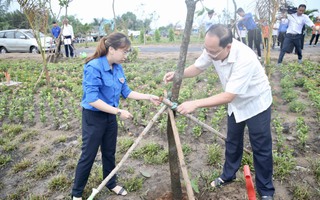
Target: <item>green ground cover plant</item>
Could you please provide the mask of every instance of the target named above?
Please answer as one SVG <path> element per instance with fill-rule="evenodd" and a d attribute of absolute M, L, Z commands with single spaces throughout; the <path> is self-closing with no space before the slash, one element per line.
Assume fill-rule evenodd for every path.
<path fill-rule="evenodd" d="M 12 62 L 1 60 L 0 65 L 7 65 L 12 79 L 23 83 L 14 87 L 0 86 L 0 199 L 53 199 L 60 194 L 66 199 L 70 199 L 69 195 L 77 162 L 81 152 L 81 122 L 82 72 L 84 59 L 77 58 L 54 64 L 49 64 L 50 85 L 46 85 L 45 77 L 41 77 L 39 84 L 35 87 L 41 68 L 40 64 L 32 60 Z M 279 187 L 277 191 L 289 196 L 289 199 L 314 199 L 318 196 L 320 173 L 319 160 L 313 158 L 320 153 L 318 135 L 320 118 L 319 63 L 304 61 L 303 66 L 293 62 L 280 68 L 270 68 L 274 95 L 279 101 L 273 105 L 272 123 L 274 158 L 274 179 Z M 141 196 L 147 199 L 156 199 L 150 194 L 161 196 L 158 192 L 147 192 L 154 184 L 169 185 L 167 137 L 166 139 L 167 114 L 164 113 L 134 151 L 125 165 L 119 172 L 119 183 L 130 191 L 128 198 L 133 199 Z M 224 143 L 217 139 L 215 135 L 198 126 L 184 117 L 178 114 L 176 119 L 178 131 L 181 138 L 183 151 L 193 187 L 199 200 L 209 196 L 217 197 L 223 195 L 230 199 L 234 199 L 227 190 L 213 191 L 209 183 L 221 174 L 224 158 Z M 176 68 L 177 59 L 149 58 L 140 59 L 138 55 L 136 61 L 123 63 L 129 85 L 133 90 L 162 96 L 164 90 L 170 91 L 172 86 L 162 84 L 163 74 Z M 119 161 L 159 108 L 145 101 L 126 100 L 121 99 L 120 107 L 129 110 L 134 116 L 133 121 L 119 121 L 119 133 L 116 160 Z M 191 99 L 201 98 L 222 91 L 217 75 L 212 67 L 195 79 L 183 81 L 178 103 Z M 226 130 L 226 105 L 214 108 L 199 109 L 194 114 L 198 119 L 225 134 Z M 98 154 L 83 196 L 88 197 L 92 190 L 102 182 L 101 155 Z M 232 186 L 238 195 L 246 193 L 240 168 L 237 182 Z M 244 153 L 241 166 L 248 164 L 254 176 L 252 155 Z M 309 177 L 304 182 L 297 174 L 302 173 L 295 168 L 304 164 L 309 171 L 304 173 Z M 104 189 L 97 197 L 103 199 L 113 194 Z M 151 174 L 150 178 L 143 177 L 138 171 L 145 169 Z M 245 134 L 244 146 L 250 149 L 249 137 Z M 188 58 L 187 65 L 193 63 L 194 58 Z M 274 82 L 272 77 L 277 75 L 281 78 Z M 287 132 L 284 126 L 285 122 L 290 125 Z M 12 183 L 20 186 L 15 188 L 11 188 Z M 314 186 L 306 187 L 305 182 Z M 0 75 L 0 81 L 4 80 Z"/>

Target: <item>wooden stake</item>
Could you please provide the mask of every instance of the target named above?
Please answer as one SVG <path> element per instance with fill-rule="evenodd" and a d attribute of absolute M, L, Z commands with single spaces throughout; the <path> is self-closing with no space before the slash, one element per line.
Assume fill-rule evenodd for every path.
<path fill-rule="evenodd" d="M 128 150 L 121 160 L 117 165 L 110 173 L 102 182 L 98 187 L 97 189 L 93 189 L 93 191 L 88 200 L 93 198 L 97 193 L 103 189 L 103 188 L 107 183 L 116 173 L 124 163 L 127 159 L 136 146 L 137 146 L 143 137 L 150 129 L 154 123 L 158 118 L 165 110 L 167 107 L 168 106 L 163 106 L 158 112 L 149 122 L 145 128 L 135 141 Z"/>
<path fill-rule="evenodd" d="M 169 107 L 168 111 L 170 118 L 171 123 L 174 137 L 176 145 L 180 166 L 182 173 L 186 186 L 188 198 L 189 200 L 193 200 L 195 199 L 191 183 L 189 178 L 187 168 L 184 159 L 184 157 L 180 140 L 179 135 L 174 118 L 174 116 L 173 112 Z"/>

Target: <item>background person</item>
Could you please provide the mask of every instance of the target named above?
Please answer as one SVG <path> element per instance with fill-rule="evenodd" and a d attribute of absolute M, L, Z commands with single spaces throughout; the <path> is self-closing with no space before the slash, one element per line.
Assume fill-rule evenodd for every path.
<path fill-rule="evenodd" d="M 274 24 L 272 31 L 272 49 L 274 49 L 277 42 L 278 34 L 279 24 L 278 19 Z"/>
<path fill-rule="evenodd" d="M 296 13 L 290 14 L 287 15 L 289 22 L 288 27 L 283 43 L 283 47 L 279 55 L 278 61 L 278 65 L 280 65 L 286 52 L 291 52 L 292 50 L 291 51 L 292 46 L 294 46 L 296 50 L 296 52 L 298 56 L 298 62 L 302 64 L 302 49 L 301 51 L 302 45 L 301 46 L 303 34 L 302 30 L 304 25 L 307 25 L 314 29 L 314 25 L 313 23 L 308 16 L 304 14 L 307 5 L 301 4 L 298 8 Z"/>
<path fill-rule="evenodd" d="M 131 90 L 128 86 L 124 72 L 121 63 L 125 61 L 128 52 L 130 48 L 131 43 L 127 37 L 121 33 L 113 33 L 102 38 L 93 56 L 87 58 L 83 73 L 83 95 L 81 104 L 83 108 L 82 113 L 82 152 L 76 170 L 72 194 L 74 200 L 80 200 L 87 181 L 98 150 L 100 148 L 102 155 L 103 179 L 108 176 L 115 166 L 115 157 L 117 137 L 118 127 L 116 116 L 122 119 L 127 119 L 132 118 L 132 114 L 126 110 L 118 109 L 120 96 L 127 98 L 139 100 L 149 100 L 156 105 L 160 104 L 158 97 L 153 95 L 139 93 Z M 122 187 L 116 184 L 116 174 L 105 186 L 118 195 L 126 195 L 127 191 Z"/>
<path fill-rule="evenodd" d="M 183 114 L 194 112 L 198 108 L 212 107 L 225 104 L 228 104 L 227 138 L 225 142 L 225 162 L 221 176 L 211 183 L 211 187 L 220 187 L 232 181 L 236 178 L 236 172 L 239 170 L 243 153 L 243 139 L 245 126 L 248 127 L 251 146 L 252 146 L 256 181 L 257 190 L 263 200 L 273 200 L 274 188 L 272 179 L 273 169 L 271 126 L 270 128 L 272 96 L 270 84 L 266 75 L 264 69 L 252 50 L 244 44 L 232 38 L 232 31 L 223 25 L 217 24 L 210 27 L 206 34 L 204 44 L 204 49 L 200 57 L 190 66 L 184 70 L 183 78 L 188 78 L 195 77 L 204 71 L 213 64 L 218 74 L 224 90 L 224 92 L 202 99 L 187 101 L 177 107 L 177 111 Z M 163 79 L 165 83 L 172 80 L 174 76 L 174 72 L 167 72 Z"/>
<path fill-rule="evenodd" d="M 63 38 L 64 45 L 66 57 L 74 57 L 74 48 L 72 42 L 74 40 L 74 36 L 73 27 L 69 24 L 68 23 L 68 19 L 64 19 L 63 22 L 62 34 Z"/>
<path fill-rule="evenodd" d="M 282 13 L 281 19 L 280 20 L 278 37 L 278 41 L 280 44 L 280 50 L 282 49 L 283 45 L 283 43 L 285 36 L 288 26 L 289 22 L 285 13 Z"/>
<path fill-rule="evenodd" d="M 315 42 L 313 46 L 315 47 L 317 44 L 319 38 L 320 30 L 320 16 L 318 16 L 317 18 L 316 16 L 315 28 L 316 29 L 312 31 L 312 34 L 309 45 L 312 45 L 312 43 L 315 37 Z"/>
<path fill-rule="evenodd" d="M 259 36 L 260 34 L 255 33 L 259 31 L 251 13 L 245 13 L 243 9 L 238 7 L 237 14 L 242 17 L 238 22 L 239 26 L 243 26 L 242 25 L 247 29 L 248 35 L 248 45 L 252 50 L 253 48 L 253 41 L 257 50 L 258 58 L 261 59 L 261 47 L 260 49 L 261 38 L 258 38 L 258 34 Z"/>
<path fill-rule="evenodd" d="M 208 11 L 206 16 L 204 17 L 203 22 L 205 26 L 205 31 L 207 31 L 210 27 L 211 25 L 216 24 L 218 23 L 218 19 L 217 21 L 214 10 L 213 9 Z"/>
<path fill-rule="evenodd" d="M 61 51 L 61 36 L 60 38 L 61 29 L 58 25 L 56 21 L 54 21 L 52 22 L 53 26 L 51 30 L 52 36 L 53 34 L 55 44 L 58 46 L 57 49 L 58 53 L 62 52 Z"/>

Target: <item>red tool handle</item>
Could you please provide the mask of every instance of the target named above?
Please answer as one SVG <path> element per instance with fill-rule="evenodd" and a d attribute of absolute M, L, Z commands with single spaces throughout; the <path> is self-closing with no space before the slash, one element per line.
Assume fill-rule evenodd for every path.
<path fill-rule="evenodd" d="M 245 165 L 244 168 L 244 174 L 246 182 L 246 187 L 249 200 L 256 200 L 256 196 L 254 187 L 251 175 L 249 166 L 247 165 Z"/>

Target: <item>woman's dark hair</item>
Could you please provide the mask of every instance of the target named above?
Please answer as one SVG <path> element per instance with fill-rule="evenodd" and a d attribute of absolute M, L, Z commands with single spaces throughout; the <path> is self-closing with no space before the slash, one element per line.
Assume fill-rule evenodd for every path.
<path fill-rule="evenodd" d="M 232 38 L 233 40 L 232 33 L 231 29 L 224 25 L 220 24 L 214 24 L 207 30 L 206 34 L 210 35 L 211 36 L 217 36 L 219 39 L 219 46 L 223 48 L 225 48 L 227 45 L 232 43 Z"/>
<path fill-rule="evenodd" d="M 102 38 L 101 38 L 99 43 L 93 55 L 89 57 L 85 60 L 85 63 L 87 63 L 92 60 L 99 57 L 106 56 L 108 53 L 109 47 L 112 47 L 117 50 L 117 49 L 121 49 L 130 47 L 131 45 L 131 43 L 127 36 L 122 33 L 114 32 L 109 35 Z"/>

